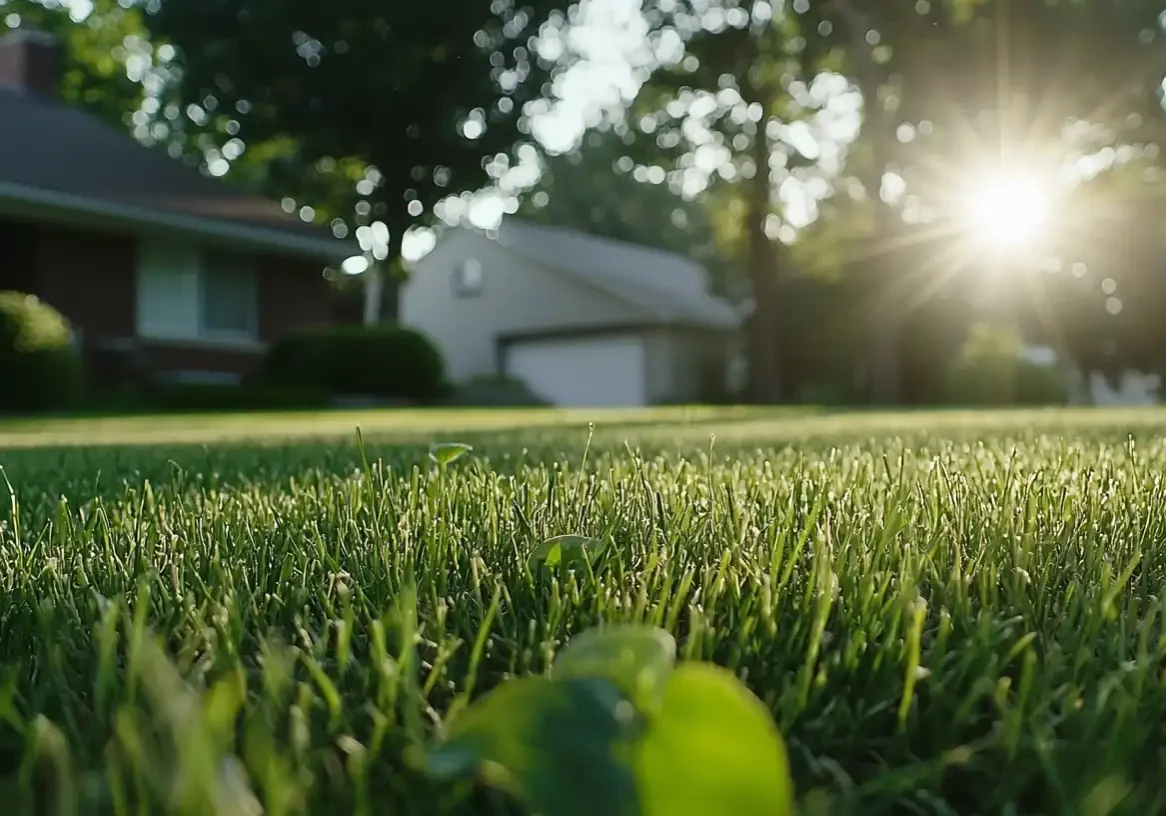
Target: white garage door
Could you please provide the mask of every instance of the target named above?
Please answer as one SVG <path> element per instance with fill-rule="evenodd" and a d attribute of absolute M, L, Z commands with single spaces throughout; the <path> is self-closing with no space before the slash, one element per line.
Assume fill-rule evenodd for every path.
<path fill-rule="evenodd" d="M 508 347 L 506 355 L 506 373 L 523 381 L 533 392 L 553 404 L 565 406 L 637 406 L 647 404 L 645 351 L 642 340 L 633 336 L 521 341 Z"/>

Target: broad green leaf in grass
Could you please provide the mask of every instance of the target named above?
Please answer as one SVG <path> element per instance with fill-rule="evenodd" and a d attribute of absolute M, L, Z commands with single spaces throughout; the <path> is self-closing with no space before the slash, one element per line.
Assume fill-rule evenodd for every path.
<path fill-rule="evenodd" d="M 556 657 L 552 674 L 556 680 L 574 677 L 601 677 L 610 681 L 642 709 L 656 709 L 660 704 L 666 682 L 673 669 L 676 657 L 676 643 L 671 634 L 659 628 L 637 625 L 617 625 L 587 630 L 572 638 Z"/>
<path fill-rule="evenodd" d="M 586 563 L 593 563 L 609 546 L 605 540 L 591 538 L 584 536 L 568 534 L 553 537 L 543 542 L 531 553 L 530 560 L 532 566 L 543 565 L 550 567 L 564 566 L 571 567 Z"/>
<path fill-rule="evenodd" d="M 430 446 L 429 456 L 437 465 L 443 467 L 455 461 L 473 450 L 472 446 L 462 443 L 438 443 Z"/>
<path fill-rule="evenodd" d="M 505 682 L 459 714 L 451 724 L 445 740 L 428 754 L 428 771 L 435 776 L 456 776 L 478 771 L 525 802 L 531 811 L 546 816 L 635 816 L 638 812 L 635 783 L 630 766 L 630 740 L 636 723 L 633 709 L 606 681 L 577 678 L 556 682 L 543 677 L 526 677 Z"/>
<path fill-rule="evenodd" d="M 686 663 L 673 670 L 665 686 L 662 707 L 649 725 L 636 751 L 635 770 L 642 816 L 785 816 L 793 812 L 792 787 L 784 745 L 767 709 L 733 674 L 710 664 Z"/>

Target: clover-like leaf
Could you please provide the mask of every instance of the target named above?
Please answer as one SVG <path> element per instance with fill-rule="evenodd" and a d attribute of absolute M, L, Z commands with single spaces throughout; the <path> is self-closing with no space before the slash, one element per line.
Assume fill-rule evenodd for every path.
<path fill-rule="evenodd" d="M 637 787 L 643 816 L 709 816 L 713 814 L 761 814 L 787 816 L 793 812 L 792 784 L 784 745 L 768 710 L 731 672 L 709 664 L 687 663 L 673 670 L 665 686 L 662 706 L 653 718 L 636 750 L 635 762 Z"/>
<path fill-rule="evenodd" d="M 435 776 L 465 775 L 475 770 L 492 771 L 490 779 L 525 802 L 533 812 L 558 816 L 592 816 L 599 813 L 632 816 L 638 812 L 637 793 L 628 759 L 635 712 L 606 681 L 577 678 L 556 682 L 540 676 L 507 681 L 461 712 L 452 722 L 446 740 L 428 753 L 428 771 Z"/>
<path fill-rule="evenodd" d="M 546 540 L 533 551 L 530 557 L 531 566 L 544 565 L 548 567 L 566 566 L 572 567 L 587 563 L 593 563 L 608 547 L 607 541 L 579 535 L 568 534 L 553 537 Z"/>
<path fill-rule="evenodd" d="M 664 688 L 674 666 L 676 657 L 676 642 L 672 635 L 663 629 L 647 626 L 626 624 L 587 630 L 574 637 L 556 656 L 552 674 L 555 680 L 576 677 L 601 677 L 610 681 L 642 709 L 656 709 L 661 704 Z"/>
<path fill-rule="evenodd" d="M 437 443 L 430 446 L 429 458 L 438 465 L 443 467 L 455 461 L 473 450 L 472 446 L 462 443 Z"/>

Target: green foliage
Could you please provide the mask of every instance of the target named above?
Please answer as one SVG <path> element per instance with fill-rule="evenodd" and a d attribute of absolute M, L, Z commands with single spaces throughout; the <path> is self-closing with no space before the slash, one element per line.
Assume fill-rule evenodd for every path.
<path fill-rule="evenodd" d="M 944 401 L 964 405 L 1064 404 L 1069 398 L 1067 378 L 1058 366 L 1035 363 L 1025 358 L 1019 336 L 1015 331 L 989 324 L 977 324 L 972 327 L 967 340 L 947 374 L 944 384 Z"/>
<path fill-rule="evenodd" d="M 785 747 L 765 707 L 731 673 L 719 667 L 702 664 L 686 664 L 677 668 L 664 684 L 662 704 L 649 723 L 634 760 L 644 816 L 761 813 L 788 816 L 795 811 Z"/>
<path fill-rule="evenodd" d="M 283 336 L 269 347 L 264 357 L 257 379 L 279 385 L 318 380 L 315 384 L 319 385 L 320 371 L 325 365 L 324 357 L 327 353 L 328 333 L 321 330 L 311 330 L 292 333 Z"/>
<path fill-rule="evenodd" d="M 608 685 L 588 679 L 551 680 L 539 677 L 526 677 L 507 682 L 459 714 L 453 721 L 445 740 L 429 754 L 429 769 L 439 774 L 464 774 L 487 762 L 500 767 L 502 774 L 495 772 L 494 781 L 524 800 L 534 812 L 548 816 L 590 816 L 601 813 L 616 816 L 635 816 L 639 813 L 632 770 L 619 757 L 631 725 L 631 712 L 621 711 L 621 699 Z"/>
<path fill-rule="evenodd" d="M 462 443 L 439 443 L 431 446 L 429 454 L 432 461 L 441 467 L 451 463 L 469 453 L 473 450 L 472 446 Z"/>
<path fill-rule="evenodd" d="M 552 537 L 542 542 L 531 554 L 529 560 L 532 566 L 544 566 L 548 568 L 556 568 L 561 566 L 565 568 L 587 567 L 595 563 L 608 549 L 608 541 L 579 535 L 567 534 Z"/>
<path fill-rule="evenodd" d="M 707 140 L 728 151 L 711 189 L 720 248 L 749 260 L 750 286 L 759 303 L 750 355 L 754 370 L 777 369 L 783 392 L 795 394 L 798 364 L 767 353 L 788 317 L 803 307 L 773 284 L 794 266 L 805 272 L 853 277 L 864 290 L 865 308 L 853 325 L 865 336 L 851 368 L 862 367 L 875 395 L 919 401 L 921 360 L 898 352 L 911 347 L 905 326 L 947 278 L 979 275 L 977 248 L 962 246 L 958 188 L 965 177 L 1006 158 L 1058 181 L 1060 169 L 1083 155 L 1121 155 L 1100 174 L 1134 176 L 1122 201 L 1081 195 L 1061 212 L 1049 245 L 1067 266 L 1081 259 L 1122 279 L 1132 209 L 1148 214 L 1142 235 L 1160 235 L 1147 202 L 1160 197 L 1160 173 L 1145 171 L 1158 163 L 1165 132 L 1160 100 L 1166 53 L 1160 46 L 1162 3 L 1113 0 L 1015 3 L 980 0 L 873 3 L 827 0 L 791 5 L 756 3 L 747 11 L 735 2 L 646 2 L 649 22 L 686 40 L 686 58 L 658 69 L 637 100 L 636 118 L 644 125 L 633 140 L 638 162 L 692 169 L 694 152 Z M 1121 299 L 1128 317 L 1107 320 L 1107 300 L 1094 278 L 1090 290 L 1035 298 L 1025 309 L 1045 332 L 1072 336 L 1060 341 L 1083 368 L 1113 373 L 1127 366 L 1158 369 L 1165 358 L 1159 323 Z M 841 77 L 862 96 L 860 133 L 836 169 L 807 156 L 779 135 L 790 122 L 812 119 L 828 94 L 806 92 Z M 786 259 L 773 236 L 759 233 L 764 218 L 785 216 L 772 191 L 787 179 L 816 177 L 831 181 L 835 196 Z M 1152 311 L 1163 302 L 1157 270 L 1166 251 L 1159 238 L 1153 251 L 1137 260 L 1120 286 L 1131 296 L 1153 288 Z M 904 198 L 884 201 L 880 189 L 888 171 L 907 183 Z M 1041 283 L 1044 291 L 1074 287 L 1066 275 Z M 698 128 L 691 128 L 691 106 L 702 108 Z M 745 172 L 763 164 L 773 168 L 770 174 Z M 1062 302 L 1064 309 L 1049 315 L 1049 302 Z"/>
<path fill-rule="evenodd" d="M 262 366 L 262 380 L 271 385 L 324 391 L 332 395 L 363 396 L 408 400 L 429 401 L 442 397 L 446 389 L 444 360 L 436 346 L 420 332 L 392 325 L 380 325 L 372 327 L 352 326 L 308 330 L 290 335 L 276 342 L 267 353 Z"/>
<path fill-rule="evenodd" d="M 794 268 L 880 280 L 868 290 L 863 330 L 865 356 L 902 343 L 904 316 L 886 304 L 918 309 L 936 270 L 917 275 L 919 262 L 901 247 L 929 239 L 932 259 L 947 256 L 959 225 L 950 223 L 950 188 L 970 168 L 1010 154 L 1025 165 L 1056 168 L 1102 150 L 1120 156 L 1066 207 L 1053 247 L 1067 267 L 1079 259 L 1120 284 L 1121 318 L 1097 284 L 1079 288 L 1066 274 L 1045 283 L 1065 349 L 1082 368 L 1114 375 L 1126 367 L 1161 369 L 1166 342 L 1154 315 L 1164 296 L 1155 272 L 1165 252 L 1149 201 L 1162 194 L 1155 176 L 1163 136 L 1159 81 L 1166 69 L 1159 22 L 1163 3 L 1108 0 L 1018 4 L 987 0 L 881 3 L 823 0 L 785 9 L 781 4 L 652 0 L 643 5 L 654 36 L 671 27 L 686 43 L 686 60 L 659 66 L 641 93 L 626 129 L 590 135 L 583 151 L 548 160 L 549 173 L 523 205 L 528 216 L 680 251 L 709 265 L 720 290 L 759 296 L 750 357 L 788 397 L 799 393 L 799 362 L 781 359 L 781 328 L 802 306 L 772 284 Z M 66 8 L 31 0 L 8 0 L 4 15 L 51 30 L 65 44 L 64 99 L 123 125 L 144 99 L 138 68 L 149 57 L 153 137 L 203 159 L 230 144 L 234 180 L 312 206 L 321 221 L 339 218 L 350 228 L 380 219 L 389 227 L 391 255 L 409 226 L 429 222 L 441 197 L 486 185 L 501 163 L 488 161 L 529 136 L 527 101 L 545 110 L 544 90 L 553 66 L 541 63 L 527 40 L 545 23 L 556 31 L 566 20 L 564 0 L 474 5 L 451 24 L 442 9 L 376 10 L 348 0 L 322 17 L 312 3 L 253 0 L 231 6 L 176 0 L 141 5 L 97 0 L 88 19 L 73 23 Z M 861 136 L 845 152 L 834 188 L 841 194 L 823 212 L 820 229 L 786 253 L 761 226 L 787 220 L 775 191 L 789 178 L 820 180 L 835 173 L 789 144 L 784 125 L 813 117 L 825 97 L 800 90 L 820 79 L 821 70 L 836 71 L 863 94 Z M 697 203 L 679 198 L 667 184 L 644 184 L 609 170 L 616 161 L 694 173 L 693 150 L 712 145 L 729 152 Z M 906 180 L 913 211 L 938 211 L 939 223 L 905 226 L 899 216 L 905 202 L 882 202 L 875 192 L 888 168 Z M 686 129 L 689 105 L 713 103 L 706 128 Z M 1143 247 L 1133 254 L 1123 242 L 1138 213 Z M 172 43 L 188 56 L 178 72 L 163 59 Z M 902 397 L 917 402 L 918 384 L 903 370 Z M 367 115 L 367 99 L 379 99 L 395 116 Z M 476 139 L 459 129 L 468 116 L 485 128 Z M 1093 187 L 1124 187 L 1099 203 Z M 550 193 L 546 207 L 533 206 L 538 193 Z M 770 164 L 772 178 L 753 170 Z M 1033 305 L 1030 320 L 1047 317 Z"/>
<path fill-rule="evenodd" d="M 794 16 L 763 2 L 746 7 L 733 2 L 652 1 L 644 4 L 650 23 L 684 41 L 686 55 L 680 62 L 660 64 L 640 91 L 633 110 L 640 129 L 630 138 L 638 161 L 688 175 L 699 172 L 696 156 L 713 146 L 723 154 L 719 165 L 705 170 L 707 188 L 703 195 L 719 251 L 745 271 L 734 294 L 752 298 L 753 310 L 747 325 L 749 397 L 756 402 L 777 402 L 789 395 L 780 355 L 783 305 L 798 308 L 782 299 L 780 287 L 792 268 L 775 228 L 791 229 L 778 191 L 783 183 L 814 163 L 780 135 L 789 121 L 809 119 L 826 100 L 790 91 L 813 81 L 816 70 L 798 54 L 807 37 L 793 23 Z"/>
<path fill-rule="evenodd" d="M 9 411 L 30 412 L 63 409 L 74 403 L 80 393 L 81 371 L 79 355 L 73 345 L 69 325 L 62 315 L 50 306 L 31 295 L 15 292 L 0 292 L 0 412 Z"/>
<path fill-rule="evenodd" d="M 491 181 L 484 161 L 510 152 L 517 141 L 529 138 L 526 104 L 541 97 L 552 67 L 532 49 L 530 39 L 543 25 L 562 26 L 567 0 L 534 0 L 520 4 L 482 2 L 459 5 L 455 14 L 445 4 L 370 4 L 364 0 L 340 0 L 325 7 L 306 0 L 247 0 L 241 3 L 209 4 L 200 0 L 167 0 L 147 19 L 154 39 L 178 48 L 182 70 L 177 94 L 183 108 L 193 104 L 208 113 L 207 139 L 220 148 L 238 133 L 261 158 L 252 178 L 268 193 L 311 204 L 321 222 L 338 218 L 352 226 L 379 220 L 388 227 L 391 257 L 395 257 L 405 231 L 432 218 L 434 206 L 448 195 L 479 189 Z M 469 119 L 474 131 L 462 128 Z M 419 204 L 421 216 L 410 214 Z"/>
<path fill-rule="evenodd" d="M 485 763 L 498 764 L 508 776 L 501 778 L 538 812 L 547 816 L 600 813 L 670 816 L 751 813 L 787 816 L 794 809 L 784 746 L 765 708 L 732 674 L 708 665 L 688 664 L 674 669 L 675 642 L 669 633 L 647 627 L 622 626 L 582 632 L 557 657 L 553 679 L 527 678 L 509 682 L 457 717 L 449 738 L 430 755 L 430 771 L 464 773 Z"/>
<path fill-rule="evenodd" d="M 577 677 L 597 677 L 607 680 L 644 712 L 652 712 L 659 708 L 665 684 L 672 671 L 676 656 L 676 640 L 666 631 L 641 626 L 617 625 L 585 631 L 573 638 L 556 657 L 553 676 L 557 679 Z"/>
<path fill-rule="evenodd" d="M 91 0 L 92 9 L 86 21 L 78 22 L 72 19 L 73 6 L 60 3 L 44 3 L 37 0 L 7 0 L 0 15 L 0 38 L 8 31 L 7 22 L 18 20 L 21 26 L 36 28 L 51 34 L 61 46 L 61 57 L 59 90 L 61 100 L 95 115 L 120 128 L 127 128 L 132 113 L 138 109 L 144 97 L 143 85 L 138 71 L 127 71 L 127 58 L 150 57 L 156 66 L 161 61 L 148 41 L 142 6 L 113 0 Z"/>

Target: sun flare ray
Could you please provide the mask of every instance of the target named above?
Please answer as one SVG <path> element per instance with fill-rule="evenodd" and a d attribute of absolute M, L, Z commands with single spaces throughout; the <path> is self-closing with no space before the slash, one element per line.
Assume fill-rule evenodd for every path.
<path fill-rule="evenodd" d="M 969 187 L 964 202 L 964 219 L 973 239 L 985 249 L 1010 252 L 1030 248 L 1042 238 L 1049 223 L 1051 197 L 1045 185 L 1035 178 L 1022 173 L 993 173 L 982 177 Z"/>

